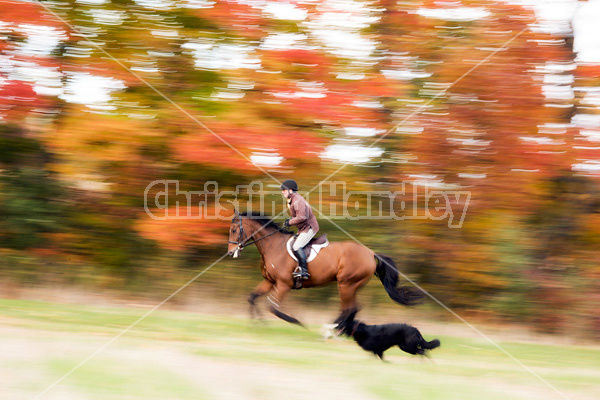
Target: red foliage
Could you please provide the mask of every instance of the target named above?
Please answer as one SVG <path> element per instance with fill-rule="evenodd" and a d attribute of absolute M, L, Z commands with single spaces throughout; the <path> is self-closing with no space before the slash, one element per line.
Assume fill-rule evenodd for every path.
<path fill-rule="evenodd" d="M 240 3 L 236 1 L 225 0 L 216 2 L 213 6 L 209 8 L 197 10 L 196 13 L 200 18 L 205 18 L 211 22 L 216 24 L 221 28 L 226 31 L 232 32 L 250 38 L 258 38 L 264 35 L 262 27 L 263 23 L 262 11 L 249 5 Z"/>
<path fill-rule="evenodd" d="M 3 84 L 0 84 L 0 116 L 3 116 L 10 120 L 21 118 L 34 108 L 41 105 L 38 96 L 33 89 L 30 83 L 21 81 L 8 81 Z"/>
<path fill-rule="evenodd" d="M 39 95 L 34 91 L 32 82 L 27 80 L 8 80 L 8 75 L 0 75 L 0 90 L 0 118 L 11 120 L 22 118 L 33 109 L 38 108 L 49 107 L 52 103 L 49 99 Z M 52 27 L 64 32 L 65 28 L 63 23 L 45 10 L 43 6 L 36 2 L 27 2 L 0 0 L 0 21 L 7 23 L 5 29 L 21 37 L 20 26 L 24 24 Z M 32 63 L 36 66 L 54 68 L 58 67 L 60 63 L 51 56 L 41 56 L 15 52 L 16 42 L 13 37 L 6 35 L 0 42 L 0 52 L 6 59 L 11 61 Z"/>
<path fill-rule="evenodd" d="M 64 24 L 55 17 L 47 12 L 42 5 L 37 2 L 28 2 L 5 0 L 0 0 L 0 21 L 9 22 L 17 25 L 24 23 L 56 27 L 65 30 Z"/>

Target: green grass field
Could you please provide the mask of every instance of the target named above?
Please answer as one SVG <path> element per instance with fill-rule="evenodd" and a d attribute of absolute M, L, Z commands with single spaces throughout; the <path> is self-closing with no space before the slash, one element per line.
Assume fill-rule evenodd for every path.
<path fill-rule="evenodd" d="M 558 393 L 481 337 L 473 340 L 473 335 L 449 336 L 421 329 L 426 339 L 439 338 L 443 345 L 432 352 L 432 360 L 406 354 L 397 349 L 390 349 L 386 354 L 389 362 L 383 363 L 347 339 L 321 339 L 318 325 L 305 330 L 274 319 L 262 324 L 238 317 L 159 310 L 149 316 L 39 398 L 68 400 L 141 399 L 338 399 L 564 399 L 600 399 L 600 348 L 551 345 L 501 340 L 499 344 L 563 394 Z M 146 309 L 83 306 L 19 300 L 0 300 L 0 398 L 8 400 L 32 399 L 105 344 L 145 313 Z"/>

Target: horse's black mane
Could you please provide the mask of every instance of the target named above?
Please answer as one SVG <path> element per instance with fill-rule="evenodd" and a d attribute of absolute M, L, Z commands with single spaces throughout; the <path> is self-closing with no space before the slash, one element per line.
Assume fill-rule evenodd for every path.
<path fill-rule="evenodd" d="M 260 213 L 252 211 L 245 212 L 241 213 L 240 212 L 240 216 L 244 216 L 256 221 L 266 228 L 270 228 L 273 229 L 278 230 L 282 233 L 287 234 L 293 234 L 293 232 L 283 228 L 276 222 L 271 218 L 273 217 L 266 216 Z"/>

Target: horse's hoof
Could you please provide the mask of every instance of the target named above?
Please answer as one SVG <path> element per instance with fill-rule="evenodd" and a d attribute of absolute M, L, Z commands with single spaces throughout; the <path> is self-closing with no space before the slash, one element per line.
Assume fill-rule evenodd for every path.
<path fill-rule="evenodd" d="M 324 340 L 335 338 L 337 335 L 334 329 L 338 326 L 335 324 L 324 324 L 321 326 L 320 333 Z"/>

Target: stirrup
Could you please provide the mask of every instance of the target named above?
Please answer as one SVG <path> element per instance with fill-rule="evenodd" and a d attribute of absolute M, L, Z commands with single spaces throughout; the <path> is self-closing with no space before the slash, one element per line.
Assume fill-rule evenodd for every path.
<path fill-rule="evenodd" d="M 302 270 L 300 266 L 298 265 L 294 270 L 292 274 L 293 279 L 294 278 L 297 278 L 302 276 Z"/>
<path fill-rule="evenodd" d="M 298 265 L 293 272 L 292 275 L 293 278 L 301 278 L 304 280 L 306 280 L 310 278 L 310 275 L 307 270 L 304 274 L 302 268 Z"/>

